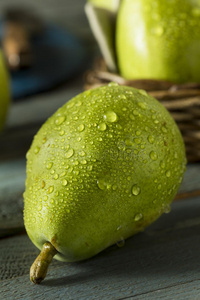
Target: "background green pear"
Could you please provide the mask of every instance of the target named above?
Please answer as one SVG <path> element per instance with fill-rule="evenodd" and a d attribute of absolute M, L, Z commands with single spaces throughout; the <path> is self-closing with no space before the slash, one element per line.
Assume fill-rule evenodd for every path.
<path fill-rule="evenodd" d="M 132 79 L 136 78 L 159 79 L 168 80 L 176 82 L 200 82 L 200 59 L 199 55 L 200 51 L 200 0 L 123 0 L 119 9 L 116 32 L 116 48 L 118 61 L 118 65 L 120 72 L 125 78 Z"/>
<path fill-rule="evenodd" d="M 9 78 L 7 70 L 5 64 L 2 52 L 0 50 L 0 131 L 2 130 L 5 122 L 8 109 L 10 101 L 10 93 Z"/>
<path fill-rule="evenodd" d="M 154 221 L 164 212 L 168 212 L 172 201 L 182 180 L 186 164 L 184 144 L 178 128 L 167 110 L 155 99 L 147 95 L 145 91 L 122 86 L 112 83 L 107 86 L 85 92 L 77 96 L 68 102 L 46 121 L 37 134 L 27 155 L 27 170 L 26 189 L 24 195 L 24 219 L 27 232 L 30 238 L 40 250 L 46 242 L 50 242 L 59 253 L 55 256 L 58 260 L 69 261 L 75 261 L 89 258 L 111 245 L 125 239 L 142 230 Z"/>

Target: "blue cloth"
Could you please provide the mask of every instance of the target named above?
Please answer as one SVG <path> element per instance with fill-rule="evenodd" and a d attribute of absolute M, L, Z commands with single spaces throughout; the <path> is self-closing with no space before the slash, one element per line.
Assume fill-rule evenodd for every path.
<path fill-rule="evenodd" d="M 88 58 L 88 54 L 84 45 L 78 38 L 67 32 L 53 25 L 47 25 L 44 33 L 41 37 L 34 39 L 32 47 L 34 59 L 34 63 L 32 67 L 27 69 L 11 72 L 11 82 L 12 96 L 14 100 L 48 90 L 66 81 L 82 71 L 86 64 Z"/>

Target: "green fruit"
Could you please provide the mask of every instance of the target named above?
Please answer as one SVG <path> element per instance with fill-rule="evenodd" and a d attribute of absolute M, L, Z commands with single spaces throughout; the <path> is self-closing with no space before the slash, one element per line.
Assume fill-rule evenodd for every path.
<path fill-rule="evenodd" d="M 116 32 L 116 48 L 119 68 L 121 73 L 125 78 L 132 79 L 136 78 L 159 79 L 168 80 L 176 82 L 187 82 L 191 81 L 200 82 L 200 60 L 199 56 L 200 50 L 200 0 L 144 0 L 123 0 L 119 9 Z"/>
<path fill-rule="evenodd" d="M 55 254 L 55 258 L 62 261 L 78 261 L 89 258 L 111 245 L 125 239 L 142 230 L 154 221 L 164 212 L 169 211 L 170 204 L 176 194 L 183 177 L 186 162 L 184 144 L 178 128 L 169 113 L 158 101 L 151 97 L 144 91 L 112 84 L 82 93 L 68 102 L 46 121 L 35 137 L 27 156 L 27 172 L 24 214 L 25 226 L 30 239 L 39 249 L 43 249 L 41 254 L 31 268 L 31 280 L 37 284 L 45 277 L 47 264 L 44 266 L 45 272 L 41 271 L 44 259 L 50 261 Z"/>
<path fill-rule="evenodd" d="M 8 109 L 10 101 L 10 93 L 9 78 L 7 70 L 4 62 L 3 55 L 0 50 L 0 131 L 2 130 L 5 122 Z"/>

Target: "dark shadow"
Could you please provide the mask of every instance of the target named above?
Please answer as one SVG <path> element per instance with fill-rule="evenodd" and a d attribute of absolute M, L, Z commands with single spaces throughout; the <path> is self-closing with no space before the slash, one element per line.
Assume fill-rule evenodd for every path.
<path fill-rule="evenodd" d="M 42 285 L 54 287 L 61 286 L 69 286 L 95 281 L 103 277 L 107 279 L 117 277 L 138 280 L 138 278 L 151 278 L 157 275 L 158 281 L 167 276 L 175 280 L 179 277 L 189 273 L 195 276 L 200 262 L 199 252 L 200 246 L 200 220 L 199 216 L 200 208 L 200 198 L 186 200 L 179 202 L 173 204 L 173 208 L 171 213 L 163 216 L 155 223 L 142 233 L 138 234 L 127 240 L 124 247 L 119 248 L 115 245 L 107 249 L 96 256 L 84 262 L 67 264 L 61 264 L 61 267 L 53 271 L 52 269 L 48 272 L 54 271 L 53 279 L 46 278 Z M 69 272 L 69 275 L 60 276 L 60 274 Z"/>

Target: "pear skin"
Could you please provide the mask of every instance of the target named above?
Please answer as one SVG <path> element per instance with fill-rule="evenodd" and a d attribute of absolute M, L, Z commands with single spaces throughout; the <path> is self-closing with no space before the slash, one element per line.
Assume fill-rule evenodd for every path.
<path fill-rule="evenodd" d="M 177 0 L 173 1 L 161 0 L 126 0 L 121 2 L 117 18 L 116 35 L 116 48 L 119 70 L 122 76 L 128 79 L 133 79 L 137 78 L 144 79 L 156 79 L 172 81 L 177 83 L 192 82 L 200 82 L 200 61 L 199 57 L 200 49 L 200 1 L 186 0 Z"/>
<path fill-rule="evenodd" d="M 26 189 L 24 195 L 24 219 L 26 230 L 31 240 L 39 249 L 43 249 L 40 256 L 31 269 L 31 280 L 36 283 L 40 281 L 37 277 L 38 272 L 38 265 L 46 266 L 40 275 L 41 281 L 45 276 L 47 268 L 53 256 L 60 261 L 74 262 L 90 258 L 106 248 L 143 230 L 164 212 L 169 212 L 171 203 L 177 192 L 185 171 L 186 161 L 184 143 L 178 127 L 169 113 L 159 102 L 144 91 L 129 87 L 119 86 L 115 83 L 111 83 L 106 86 L 84 92 L 69 101 L 47 120 L 36 135 L 30 149 L 27 154 L 27 170 Z"/>

